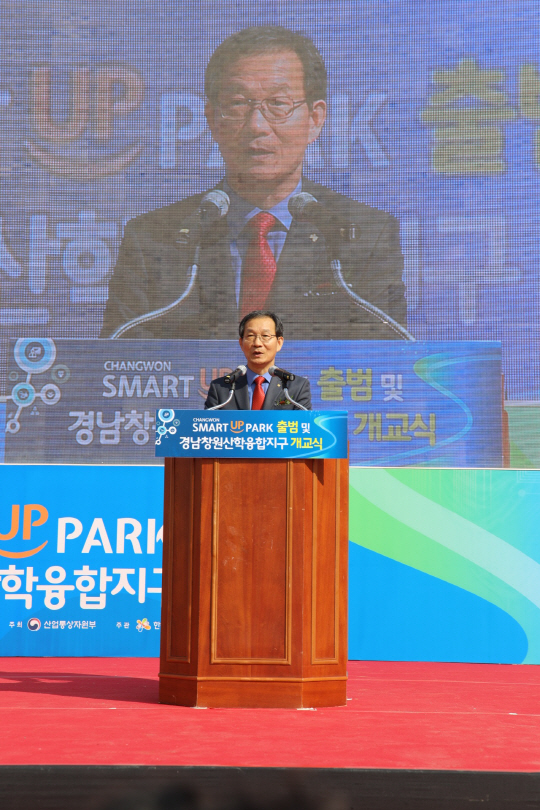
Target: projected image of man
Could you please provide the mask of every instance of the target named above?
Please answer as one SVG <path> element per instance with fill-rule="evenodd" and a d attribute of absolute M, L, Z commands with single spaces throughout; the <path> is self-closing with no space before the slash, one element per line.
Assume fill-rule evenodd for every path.
<path fill-rule="evenodd" d="M 225 40 L 212 55 L 205 73 L 206 119 L 225 163 L 225 176 L 209 197 L 198 194 L 130 221 L 126 230 L 111 283 L 101 336 L 107 337 L 138 316 L 165 308 L 181 298 L 179 305 L 124 331 L 121 338 L 232 338 L 239 318 L 251 310 L 263 308 L 280 312 L 292 339 L 389 339 L 402 337 L 391 322 L 406 323 L 406 313 L 398 223 L 393 217 L 308 180 L 302 173 L 307 148 L 319 137 L 326 119 L 326 70 L 321 55 L 309 39 L 282 27 L 267 26 L 244 29 Z M 203 218 L 211 207 L 213 213 L 208 226 Z M 361 305 L 367 301 L 377 310 Z"/>

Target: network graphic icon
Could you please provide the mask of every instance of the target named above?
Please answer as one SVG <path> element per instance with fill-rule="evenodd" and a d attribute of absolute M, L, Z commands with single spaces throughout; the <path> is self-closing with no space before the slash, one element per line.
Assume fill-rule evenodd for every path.
<path fill-rule="evenodd" d="M 38 414 L 37 406 L 40 402 L 47 406 L 54 406 L 60 401 L 62 394 L 60 386 L 68 381 L 70 377 L 70 371 L 68 367 L 62 364 L 55 364 L 56 358 L 56 347 L 54 341 L 48 338 L 27 338 L 17 340 L 14 347 L 14 360 L 21 371 L 11 371 L 9 375 L 10 382 L 14 383 L 10 393 L 5 399 L 14 403 L 16 410 L 8 413 L 6 423 L 6 433 L 14 434 L 18 433 L 21 427 L 21 415 L 25 409 L 31 408 L 31 414 Z M 49 380 L 40 386 L 31 378 L 49 372 Z"/>
<path fill-rule="evenodd" d="M 175 411 L 172 409 L 160 409 L 157 414 L 156 435 L 156 446 L 160 446 L 162 437 L 168 434 L 172 435 L 176 434 L 177 428 L 180 424 L 180 420 L 175 418 Z"/>

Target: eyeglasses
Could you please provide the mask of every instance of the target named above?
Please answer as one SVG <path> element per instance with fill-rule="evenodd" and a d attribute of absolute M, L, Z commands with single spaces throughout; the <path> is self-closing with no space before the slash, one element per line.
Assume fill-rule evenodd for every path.
<path fill-rule="evenodd" d="M 244 335 L 243 340 L 248 343 L 252 343 L 259 339 L 265 344 L 270 342 L 277 335 L 267 334 L 262 334 L 260 335 L 258 334 L 249 333 Z"/>
<path fill-rule="evenodd" d="M 218 107 L 221 117 L 227 120 L 236 121 L 245 121 L 254 109 L 258 109 L 269 123 L 279 123 L 291 117 L 293 113 L 298 107 L 307 102 L 306 99 L 295 101 L 288 97 L 274 97 L 266 98 L 260 101 L 246 98 L 240 96 L 226 99 L 219 104 Z"/>

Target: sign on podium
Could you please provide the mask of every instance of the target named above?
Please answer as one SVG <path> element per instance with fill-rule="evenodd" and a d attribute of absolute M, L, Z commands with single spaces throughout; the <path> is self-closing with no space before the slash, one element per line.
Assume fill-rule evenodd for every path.
<path fill-rule="evenodd" d="M 160 457 L 284 459 L 347 458 L 347 411 L 276 411 L 272 410 L 248 411 L 216 411 L 161 409 L 156 413 L 156 456 Z"/>

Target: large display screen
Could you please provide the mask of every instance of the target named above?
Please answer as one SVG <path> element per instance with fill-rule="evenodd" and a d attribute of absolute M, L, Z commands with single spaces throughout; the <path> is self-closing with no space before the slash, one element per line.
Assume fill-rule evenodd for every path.
<path fill-rule="evenodd" d="M 239 364 L 238 322 L 248 310 L 273 310 L 283 319 L 285 341 L 279 365 L 308 377 L 320 407 L 348 409 L 355 464 L 540 467 L 540 53 L 540 10 L 535 0 L 353 0 L 198 1 L 0 0 L 2 31 L 0 94 L 0 279 L 0 454 L 3 461 L 110 462 L 112 441 L 77 443 L 78 432 L 115 435 L 130 427 L 129 450 L 114 461 L 149 463 L 154 407 L 202 407 L 210 379 Z"/>

